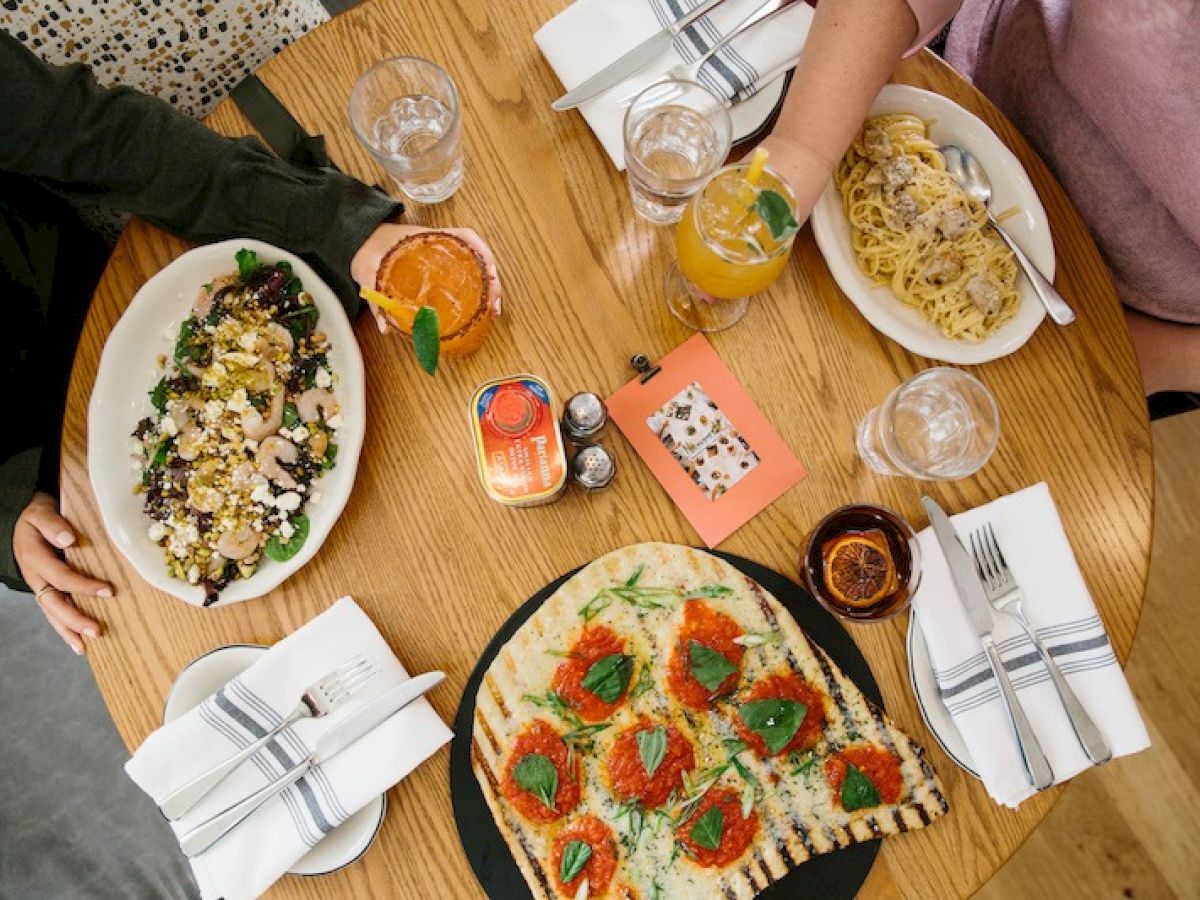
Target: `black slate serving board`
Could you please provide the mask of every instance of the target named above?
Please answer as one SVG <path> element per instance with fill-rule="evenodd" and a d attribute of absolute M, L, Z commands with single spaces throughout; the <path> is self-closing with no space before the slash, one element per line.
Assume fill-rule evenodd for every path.
<path fill-rule="evenodd" d="M 493 819 L 471 767 L 470 758 L 476 695 L 485 673 L 502 646 L 561 585 L 575 574 L 573 570 L 544 587 L 517 609 L 488 644 L 467 683 L 455 719 L 450 758 L 450 778 L 454 816 L 465 853 L 484 891 L 494 900 L 532 900 L 530 892 Z M 783 604 L 799 624 L 871 701 L 882 708 L 881 693 L 866 661 L 840 623 L 795 582 L 751 560 L 723 552 L 709 551 L 749 576 Z M 760 900 L 784 900 L 804 896 L 833 900 L 849 900 L 855 896 L 869 873 L 879 849 L 879 839 L 811 859 L 759 894 Z"/>

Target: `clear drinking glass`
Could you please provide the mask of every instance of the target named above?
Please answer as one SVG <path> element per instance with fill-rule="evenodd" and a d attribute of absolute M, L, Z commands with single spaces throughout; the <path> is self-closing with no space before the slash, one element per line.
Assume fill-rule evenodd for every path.
<path fill-rule="evenodd" d="M 966 477 L 979 470 L 992 455 L 1000 435 L 999 411 L 994 397 L 987 387 L 971 375 L 953 367 L 937 367 L 922 371 L 894 389 L 882 405 L 869 412 L 860 423 L 857 433 L 858 453 L 873 470 L 888 475 L 905 475 L 922 480 L 949 480 Z"/>
<path fill-rule="evenodd" d="M 359 139 L 392 177 L 406 196 L 419 203 L 437 203 L 450 197 L 463 182 L 460 105 L 458 91 L 452 79 L 439 65 L 417 57 L 396 57 L 378 63 L 361 76 L 352 90 L 349 110 L 352 126 Z"/>
<path fill-rule="evenodd" d="M 650 85 L 631 101 L 624 119 L 624 139 L 626 170 L 634 208 L 642 217 L 656 224 L 678 223 L 688 201 L 723 163 L 731 148 L 732 124 L 723 99 L 702 85 L 691 81 L 669 80 Z"/>

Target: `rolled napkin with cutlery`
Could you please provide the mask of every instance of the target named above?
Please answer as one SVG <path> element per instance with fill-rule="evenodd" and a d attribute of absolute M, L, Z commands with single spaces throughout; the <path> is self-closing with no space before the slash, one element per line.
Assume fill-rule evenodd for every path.
<path fill-rule="evenodd" d="M 127 774 L 160 806 L 179 789 L 257 740 L 295 709 L 304 692 L 349 664 L 358 672 L 364 659 L 372 674 L 345 700 L 334 694 L 328 715 L 300 719 L 222 780 L 172 824 L 181 841 L 207 821 L 317 754 L 319 762 L 302 778 L 258 807 L 221 839 L 190 860 L 203 898 L 238 900 L 259 896 L 334 828 L 407 775 L 453 737 L 427 700 L 417 699 L 335 754 L 322 759 L 322 747 L 334 746 L 338 732 L 353 728 L 356 714 L 410 677 L 366 614 L 347 596 L 265 652 L 253 665 L 200 704 L 151 734 L 126 765 Z"/>
<path fill-rule="evenodd" d="M 1047 485 L 1041 483 L 950 518 L 961 542 L 970 553 L 972 534 L 990 523 L 1008 568 L 1024 596 L 1024 613 L 1115 758 L 1148 748 L 1149 736 L 1075 558 Z M 921 583 L 912 605 L 925 638 L 941 697 L 962 738 L 990 795 L 996 802 L 1014 808 L 1034 793 L 997 683 L 982 649 L 980 637 L 958 595 L 948 562 L 931 528 L 917 535 L 922 562 Z M 993 637 L 1020 704 L 1053 772 L 1053 783 L 1063 783 L 1092 765 L 1040 654 L 1017 620 L 1007 613 L 992 611 Z"/>
<path fill-rule="evenodd" d="M 577 0 L 535 33 L 534 40 L 566 89 L 573 89 L 633 48 L 651 38 L 692 9 L 698 8 L 703 0 Z M 623 122 L 628 99 L 644 87 L 665 77 L 673 67 L 695 61 L 763 4 L 763 0 L 724 0 L 711 12 L 683 31 L 653 63 L 633 73 L 600 95 L 580 105 L 579 110 L 618 169 L 624 170 Z M 813 11 L 805 2 L 796 2 L 766 23 L 749 29 L 719 51 L 697 74 L 696 79 L 731 102 L 751 96 L 795 66 L 810 27 Z"/>

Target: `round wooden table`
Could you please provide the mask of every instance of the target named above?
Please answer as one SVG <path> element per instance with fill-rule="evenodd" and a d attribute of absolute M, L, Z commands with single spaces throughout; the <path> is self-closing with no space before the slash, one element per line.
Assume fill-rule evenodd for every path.
<path fill-rule="evenodd" d="M 612 489 L 592 496 L 572 491 L 552 506 L 512 511 L 487 500 L 476 479 L 465 409 L 473 388 L 488 377 L 523 371 L 540 373 L 562 397 L 584 388 L 607 394 L 629 379 L 632 353 L 663 354 L 690 335 L 665 309 L 660 290 L 672 253 L 671 233 L 635 218 L 623 182 L 579 116 L 549 110 L 561 87 L 529 37 L 563 0 L 500 4 L 373 0 L 323 26 L 266 66 L 260 75 L 310 132 L 323 134 L 342 168 L 372 183 L 385 179 L 349 131 L 346 105 L 355 77 L 379 59 L 404 52 L 438 60 L 450 70 L 464 97 L 466 184 L 449 202 L 412 213 L 423 224 L 473 226 L 491 243 L 503 269 L 506 310 L 481 352 L 427 377 L 419 370 L 406 340 L 379 335 L 366 317 L 356 325 L 367 367 L 369 427 L 355 491 L 343 517 L 314 561 L 266 598 L 227 607 L 195 609 L 147 586 L 107 541 L 86 473 L 86 409 L 105 337 L 141 283 L 186 249 L 185 244 L 137 220 L 125 231 L 98 289 L 78 350 L 64 425 L 62 497 L 66 514 L 89 539 L 68 554 L 71 563 L 115 583 L 116 599 L 80 603 L 105 623 L 106 635 L 89 645 L 89 658 L 120 733 L 132 749 L 160 724 L 163 698 L 185 663 L 222 643 L 278 641 L 342 595 L 354 595 L 411 671 L 442 667 L 450 678 L 430 699 L 448 721 L 481 649 L 518 603 L 556 576 L 621 545 L 652 539 L 694 544 L 698 538 L 619 435 L 610 439 L 620 472 Z M 734 329 L 713 336 L 714 344 L 811 474 L 721 546 L 795 577 L 797 552 L 809 528 L 830 508 L 855 500 L 886 504 L 924 526 L 918 498 L 926 491 L 954 512 L 1041 480 L 1048 482 L 1120 659 L 1128 654 L 1142 605 L 1151 541 L 1152 469 L 1148 416 L 1127 329 L 1108 275 L 1083 224 L 1051 175 L 1007 121 L 978 93 L 928 52 L 903 63 L 896 79 L 939 91 L 983 117 L 1021 158 L 1045 203 L 1058 253 L 1058 286 L 1079 312 L 1078 322 L 1064 330 L 1047 321 L 1019 353 L 973 370 L 997 394 L 1004 434 L 993 460 L 972 479 L 934 485 L 874 475 L 855 457 L 854 424 L 899 381 L 929 364 L 874 331 L 835 286 L 807 228 L 786 274 Z M 924 726 L 908 687 L 904 620 L 850 628 L 874 669 L 891 715 L 926 747 L 949 792 L 952 814 L 927 830 L 887 840 L 862 896 L 958 899 L 972 893 L 1008 859 L 1056 801 L 1055 789 L 1012 811 L 995 807 L 981 786 L 943 755 Z M 451 812 L 445 750 L 393 790 L 389 815 L 375 846 L 356 864 L 328 878 L 283 878 L 272 897 L 465 897 L 482 895 L 461 850 Z M 227 135 L 252 131 L 228 101 L 209 122 Z"/>

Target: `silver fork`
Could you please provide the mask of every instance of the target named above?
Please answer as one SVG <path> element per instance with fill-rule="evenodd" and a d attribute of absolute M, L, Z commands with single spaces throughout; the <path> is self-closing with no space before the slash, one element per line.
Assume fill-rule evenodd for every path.
<path fill-rule="evenodd" d="M 989 523 L 971 533 L 970 541 L 976 568 L 985 588 L 989 601 L 995 610 L 1013 616 L 1031 639 L 1045 664 L 1079 741 L 1090 760 L 1097 765 L 1111 760 L 1111 749 L 1092 719 L 1080 702 L 1050 652 L 1030 624 L 1023 611 L 1023 595 L 1013 576 L 996 538 L 993 526 Z"/>
<path fill-rule="evenodd" d="M 296 707 L 282 722 L 256 741 L 221 763 L 197 776 L 170 794 L 161 805 L 162 813 L 170 820 L 175 820 L 187 813 L 196 803 L 246 760 L 261 749 L 285 728 L 304 718 L 321 718 L 332 712 L 368 683 L 375 673 L 373 663 L 361 656 L 356 656 L 327 674 L 304 691 Z"/>

